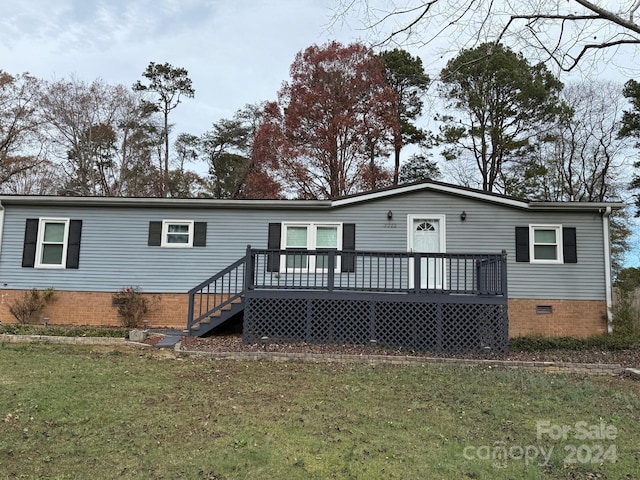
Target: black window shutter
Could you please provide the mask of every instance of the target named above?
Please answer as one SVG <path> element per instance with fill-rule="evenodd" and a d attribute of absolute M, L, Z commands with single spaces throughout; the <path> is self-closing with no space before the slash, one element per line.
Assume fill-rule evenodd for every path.
<path fill-rule="evenodd" d="M 343 224 L 342 241 L 342 246 L 343 252 L 341 256 L 341 272 L 355 272 L 355 253 L 343 253 L 346 251 L 354 252 L 356 247 L 355 242 L 355 232 L 356 224 L 347 223 Z"/>
<path fill-rule="evenodd" d="M 82 220 L 71 220 L 69 224 L 69 228 L 67 250 L 66 268 L 71 269 L 78 269 L 79 267 L 80 246 L 81 240 Z"/>
<path fill-rule="evenodd" d="M 193 247 L 206 247 L 207 222 L 194 222 L 194 228 Z"/>
<path fill-rule="evenodd" d="M 577 263 L 577 252 L 576 231 L 576 227 L 563 227 L 563 249 L 564 263 Z"/>
<path fill-rule="evenodd" d="M 148 242 L 148 246 L 161 246 L 162 222 L 158 221 L 151 221 L 149 223 Z"/>
<path fill-rule="evenodd" d="M 35 256 L 39 224 L 39 219 L 27 219 L 26 222 L 25 232 L 23 248 L 22 267 L 33 268 L 35 264 Z"/>
<path fill-rule="evenodd" d="M 529 227 L 515 227 L 516 245 L 516 262 L 530 262 L 529 247 Z"/>
<path fill-rule="evenodd" d="M 280 243 L 281 237 L 281 223 L 269 223 L 268 228 L 268 233 L 267 248 L 271 250 L 279 250 L 281 247 Z M 267 271 L 272 272 L 278 272 L 280 264 L 280 255 L 277 253 L 269 253 L 267 261 Z"/>

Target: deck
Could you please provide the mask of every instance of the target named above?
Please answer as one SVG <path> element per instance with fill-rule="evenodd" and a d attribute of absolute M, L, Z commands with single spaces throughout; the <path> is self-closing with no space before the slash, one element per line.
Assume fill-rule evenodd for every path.
<path fill-rule="evenodd" d="M 245 256 L 218 274 L 190 291 L 188 328 L 190 334 L 202 335 L 235 315 L 243 314 L 243 339 L 245 343 L 342 343 L 371 344 L 402 350 L 463 352 L 485 350 L 505 352 L 508 347 L 507 280 L 506 253 L 490 254 L 421 253 L 319 250 L 267 250 L 248 247 Z"/>

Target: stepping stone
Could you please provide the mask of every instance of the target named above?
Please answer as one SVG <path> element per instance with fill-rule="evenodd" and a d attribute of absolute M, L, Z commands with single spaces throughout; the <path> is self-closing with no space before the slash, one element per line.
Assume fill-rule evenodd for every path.
<path fill-rule="evenodd" d="M 182 337 L 181 336 L 177 336 L 167 335 L 161 341 L 156 344 L 156 348 L 172 348 L 180 341 Z"/>

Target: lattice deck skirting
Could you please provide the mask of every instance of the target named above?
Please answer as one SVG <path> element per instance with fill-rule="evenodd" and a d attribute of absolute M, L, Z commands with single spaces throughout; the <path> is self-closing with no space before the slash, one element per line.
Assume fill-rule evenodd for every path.
<path fill-rule="evenodd" d="M 373 344 L 382 347 L 415 351 L 452 352 L 495 351 L 505 353 L 508 349 L 508 322 L 506 298 L 461 295 L 427 294 L 416 295 L 334 292 L 329 299 L 326 293 L 291 291 L 260 291 L 246 292 L 243 341 L 248 344 L 263 342 L 274 343 Z"/>

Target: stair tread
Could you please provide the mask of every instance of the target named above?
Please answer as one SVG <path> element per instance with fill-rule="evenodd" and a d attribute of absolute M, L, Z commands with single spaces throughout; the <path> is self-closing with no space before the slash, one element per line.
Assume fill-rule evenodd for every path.
<path fill-rule="evenodd" d="M 196 323 L 190 328 L 190 332 L 198 336 L 204 335 L 213 329 L 221 325 L 244 309 L 244 303 L 236 302 L 231 305 L 228 305 L 229 308 L 221 308 Z"/>

